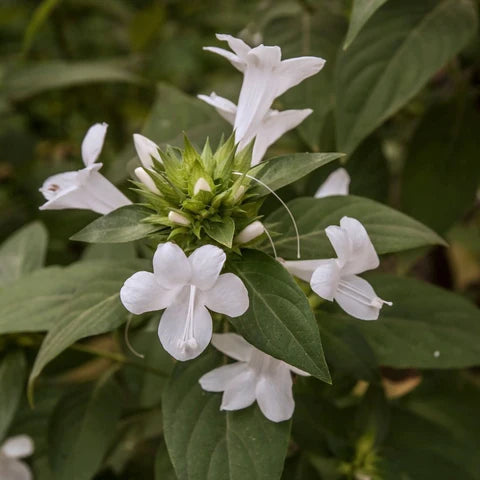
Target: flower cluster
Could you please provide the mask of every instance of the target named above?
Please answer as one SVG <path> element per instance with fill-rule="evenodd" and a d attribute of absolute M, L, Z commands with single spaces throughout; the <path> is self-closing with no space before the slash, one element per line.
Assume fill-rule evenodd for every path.
<path fill-rule="evenodd" d="M 141 165 L 135 171 L 135 189 L 142 197 L 142 206 L 149 212 L 143 221 L 158 227 L 151 238 L 155 243 L 152 272 L 139 271 L 126 280 L 120 292 L 121 301 L 127 310 L 134 314 L 164 310 L 157 333 L 164 349 L 179 361 L 188 361 L 200 355 L 211 342 L 220 351 L 237 361 L 214 370 L 199 378 L 203 390 L 223 393 L 221 410 L 235 410 L 247 407 L 256 401 L 266 417 L 275 422 L 286 420 L 293 415 L 292 374 L 309 375 L 304 372 L 257 349 L 237 334 L 214 334 L 211 312 L 237 318 L 251 309 L 248 291 L 240 278 L 232 273 L 222 273 L 228 254 L 241 253 L 240 247 L 269 234 L 260 220 L 259 211 L 263 201 L 250 191 L 255 178 L 248 174 L 250 168 L 260 162 L 268 148 L 287 131 L 298 125 L 313 111 L 309 109 L 278 111 L 271 108 L 275 99 L 289 89 L 322 70 L 325 60 L 315 57 L 304 57 L 282 60 L 280 48 L 261 45 L 251 48 L 241 40 L 227 35 L 216 35 L 219 40 L 226 41 L 232 51 L 214 47 L 205 48 L 226 58 L 244 75 L 237 105 L 213 93 L 198 97 L 216 108 L 220 115 L 233 125 L 233 134 L 214 151 L 207 142 L 200 152 L 185 138 L 185 149 L 167 147 L 163 150 L 153 141 L 139 134 L 134 134 L 134 143 Z M 378 256 L 363 225 L 356 219 L 343 217 L 339 226 L 328 226 L 326 233 L 337 255 L 334 259 L 280 261 L 291 274 L 309 283 L 313 291 L 324 299 L 337 302 L 349 315 L 366 320 L 376 319 L 383 304 L 388 303 L 378 297 L 369 283 L 357 274 L 379 267 Z M 82 208 L 105 214 L 132 202 L 98 172 L 102 164 L 96 162 L 102 148 L 107 124 L 95 124 L 87 133 L 82 145 L 83 170 L 55 175 L 46 180 L 41 190 L 47 200 L 41 209 Z M 316 198 L 348 194 L 350 178 L 345 169 L 341 168 L 332 173 L 316 193 Z"/>

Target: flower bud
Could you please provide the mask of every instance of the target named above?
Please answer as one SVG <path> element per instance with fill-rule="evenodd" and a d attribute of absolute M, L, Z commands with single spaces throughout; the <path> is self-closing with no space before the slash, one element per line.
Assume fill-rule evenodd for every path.
<path fill-rule="evenodd" d="M 233 202 L 236 203 L 239 201 L 244 194 L 246 190 L 246 189 L 242 184 L 236 191 L 234 195 L 233 196 Z"/>
<path fill-rule="evenodd" d="M 209 184 L 205 178 L 201 177 L 196 181 L 193 192 L 195 196 L 196 195 L 201 191 L 211 192 L 211 188 Z"/>
<path fill-rule="evenodd" d="M 235 243 L 240 244 L 244 244 L 250 242 L 264 233 L 265 229 L 263 225 L 260 221 L 255 221 L 243 229 L 234 239 Z"/>
<path fill-rule="evenodd" d="M 144 184 L 151 192 L 156 194 L 161 195 L 161 193 L 156 186 L 154 182 L 150 176 L 145 170 L 143 167 L 139 167 L 134 170 L 136 176 L 140 182 Z"/>
<path fill-rule="evenodd" d="M 133 134 L 135 148 L 138 156 L 143 166 L 148 169 L 152 169 L 153 165 L 152 157 L 161 162 L 162 162 L 158 149 L 159 149 L 158 145 L 146 137 L 142 135 L 138 134 Z"/>
<path fill-rule="evenodd" d="M 174 211 L 170 211 L 168 215 L 168 219 L 173 223 L 184 226 L 188 226 L 190 224 L 190 220 L 184 216 Z"/>

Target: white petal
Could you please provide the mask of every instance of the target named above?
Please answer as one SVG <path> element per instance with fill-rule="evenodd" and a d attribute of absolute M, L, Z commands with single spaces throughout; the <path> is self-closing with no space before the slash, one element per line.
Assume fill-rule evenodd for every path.
<path fill-rule="evenodd" d="M 84 188 L 87 194 L 90 198 L 91 209 L 99 213 L 106 214 L 123 206 L 129 205 L 132 203 L 123 193 L 101 174 L 96 171 L 92 171 L 88 180 L 84 185 Z"/>
<path fill-rule="evenodd" d="M 0 478 L 3 480 L 32 480 L 33 478 L 32 474 L 28 466 L 24 463 L 18 460 L 9 458 L 0 458 Z"/>
<path fill-rule="evenodd" d="M 220 409 L 229 411 L 242 409 L 248 407 L 254 403 L 257 377 L 254 371 L 248 368 L 244 371 L 235 377 L 234 381 L 229 383 L 223 395 Z"/>
<path fill-rule="evenodd" d="M 195 285 L 202 290 L 210 290 L 217 280 L 225 262 L 226 258 L 225 252 L 221 249 L 212 245 L 205 245 L 198 248 L 189 256 L 188 260 L 190 264 L 192 273 L 191 283 Z"/>
<path fill-rule="evenodd" d="M 235 104 L 229 100 L 219 96 L 212 92 L 210 96 L 204 95 L 198 95 L 197 97 L 201 100 L 214 107 L 221 116 L 232 125 L 234 125 L 237 108 Z"/>
<path fill-rule="evenodd" d="M 313 273 L 310 283 L 312 290 L 318 295 L 326 300 L 333 301 L 340 279 L 340 268 L 336 259 L 331 259 L 323 262 Z"/>
<path fill-rule="evenodd" d="M 355 274 L 374 269 L 379 266 L 379 258 L 364 226 L 356 219 L 344 216 L 340 222 L 340 226 L 346 233 L 349 240 L 350 256 L 342 271 L 346 274 Z"/>
<path fill-rule="evenodd" d="M 324 59 L 317 57 L 305 56 L 284 60 L 281 63 L 281 64 L 277 70 L 277 77 L 278 81 L 275 82 L 276 96 L 279 96 L 287 90 L 300 83 L 307 78 L 319 72 L 323 67 L 325 63 Z"/>
<path fill-rule="evenodd" d="M 215 312 L 224 314 L 234 318 L 244 314 L 249 309 L 249 299 L 248 292 L 244 284 L 240 278 L 234 274 L 230 273 L 219 275 L 218 279 L 211 289 L 203 292 L 202 298 L 206 307 Z"/>
<path fill-rule="evenodd" d="M 182 299 L 167 308 L 161 318 L 158 331 L 159 338 L 163 346 L 168 353 L 178 360 L 183 361 L 189 360 L 198 356 L 203 352 L 210 342 L 212 335 L 212 320 L 210 314 L 207 309 L 196 300 L 193 309 L 193 315 L 192 320 L 188 318 L 189 308 L 189 303 L 183 294 Z M 190 290 L 190 287 L 186 287 L 185 290 Z"/>
<path fill-rule="evenodd" d="M 147 312 L 162 310 L 171 304 L 175 297 L 176 290 L 167 290 L 161 287 L 156 280 L 155 275 L 149 272 L 141 271 L 134 274 L 126 280 L 120 291 L 120 296 L 122 303 L 129 312 L 138 315 Z"/>
<path fill-rule="evenodd" d="M 288 110 L 280 112 L 271 109 L 262 122 L 256 135 L 252 158 L 252 166 L 258 164 L 262 159 L 268 148 L 280 138 L 284 134 L 288 131 L 296 127 L 308 116 L 312 113 L 312 109 L 305 109 L 301 110 Z"/>
<path fill-rule="evenodd" d="M 232 382 L 236 382 L 236 377 L 248 370 L 248 364 L 241 362 L 236 362 L 231 364 L 225 365 L 215 369 L 203 375 L 199 380 L 199 382 L 203 390 L 214 392 L 220 392 L 225 391 L 228 385 Z"/>
<path fill-rule="evenodd" d="M 309 373 L 298 368 L 288 364 L 284 362 L 288 369 L 293 373 L 297 375 L 304 376 L 312 376 Z"/>
<path fill-rule="evenodd" d="M 191 223 L 189 219 L 185 216 L 179 213 L 174 211 L 170 211 L 168 215 L 168 219 L 173 223 L 182 226 L 187 226 Z"/>
<path fill-rule="evenodd" d="M 183 250 L 177 245 L 171 242 L 159 244 L 153 258 L 153 269 L 157 281 L 164 289 L 170 289 L 187 284 L 191 278 L 191 269 L 190 264 Z"/>
<path fill-rule="evenodd" d="M 351 275 L 342 277 L 335 295 L 335 299 L 343 310 L 350 315 L 361 320 L 376 320 L 384 303 L 391 305 L 391 302 L 386 302 L 379 298 L 370 284 L 366 280 L 355 275 Z"/>
<path fill-rule="evenodd" d="M 194 186 L 194 195 L 196 195 L 201 191 L 207 192 L 211 192 L 212 191 L 210 186 L 206 179 L 203 177 L 199 177 Z"/>
<path fill-rule="evenodd" d="M 314 196 L 316 198 L 322 198 L 335 195 L 348 195 L 349 191 L 349 185 L 351 180 L 349 175 L 347 171 L 343 168 L 338 168 L 330 174 L 327 178 L 318 189 Z"/>
<path fill-rule="evenodd" d="M 226 41 L 233 52 L 241 58 L 244 59 L 251 49 L 251 47 L 244 42 L 244 41 L 240 39 L 227 34 L 216 34 L 216 38 L 221 41 Z"/>
<path fill-rule="evenodd" d="M 203 47 L 203 50 L 212 52 L 224 57 L 225 58 L 230 61 L 231 64 L 239 71 L 243 72 L 245 68 L 245 62 L 233 53 L 227 50 L 221 48 L 215 47 Z"/>
<path fill-rule="evenodd" d="M 85 136 L 82 143 L 81 149 L 83 162 L 87 167 L 95 163 L 102 150 L 106 133 L 109 124 L 103 123 L 97 123 L 90 127 Z"/>
<path fill-rule="evenodd" d="M 292 393 L 292 381 L 290 372 L 286 365 L 281 362 L 272 359 L 269 367 L 262 374 L 257 382 L 256 391 L 256 396 L 257 402 L 263 414 L 270 420 L 274 422 L 279 422 L 287 420 L 292 417 L 295 406 Z"/>
<path fill-rule="evenodd" d="M 261 235 L 265 232 L 265 227 L 259 220 L 253 222 L 239 232 L 234 238 L 234 242 L 238 244 L 245 244 L 255 239 Z"/>
<path fill-rule="evenodd" d="M 0 451 L 6 456 L 12 458 L 22 458 L 27 457 L 33 454 L 34 450 L 34 445 L 32 439 L 27 435 L 17 435 L 19 436 L 12 437 L 6 440 L 6 441 L 2 446 Z"/>
<path fill-rule="evenodd" d="M 137 167 L 134 171 L 135 174 L 139 181 L 144 185 L 153 193 L 158 194 L 156 195 L 161 195 L 160 191 L 158 189 L 153 180 L 147 172 L 143 167 Z"/>
<path fill-rule="evenodd" d="M 305 281 L 310 282 L 312 276 L 314 271 L 320 266 L 329 260 L 320 260 L 308 260 L 286 261 L 282 261 L 280 262 L 292 275 Z"/>
<path fill-rule="evenodd" d="M 151 140 L 144 136 L 140 134 L 133 134 L 135 148 L 138 156 L 144 168 L 150 169 L 153 167 L 153 163 L 152 158 L 156 159 L 157 161 L 162 162 L 159 152 L 159 148 L 157 144 Z"/>
<path fill-rule="evenodd" d="M 215 348 L 229 357 L 242 362 L 249 362 L 254 347 L 247 342 L 242 336 L 234 333 L 225 333 L 223 334 L 213 334 L 212 339 L 212 344 Z"/>

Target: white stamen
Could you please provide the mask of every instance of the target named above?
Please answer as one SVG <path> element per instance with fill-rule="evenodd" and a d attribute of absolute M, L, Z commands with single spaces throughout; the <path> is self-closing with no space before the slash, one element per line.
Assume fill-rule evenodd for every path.
<path fill-rule="evenodd" d="M 433 354 L 434 357 L 437 358 L 440 356 L 440 351 L 436 350 Z"/>
<path fill-rule="evenodd" d="M 178 343 L 178 346 L 184 350 L 189 350 L 197 348 L 198 344 L 194 337 L 194 311 L 195 303 L 196 287 L 192 285 L 190 288 L 189 305 L 188 303 L 187 317 L 182 338 Z"/>
<path fill-rule="evenodd" d="M 133 316 L 131 313 L 128 317 L 127 323 L 124 332 L 124 339 L 127 346 L 130 351 L 136 356 L 143 359 L 145 356 L 135 350 L 130 342 L 129 335 L 129 330 Z"/>
<path fill-rule="evenodd" d="M 380 309 L 385 304 L 391 306 L 392 302 L 385 301 L 382 299 L 376 296 L 372 298 L 351 284 L 344 281 L 340 280 L 338 284 L 338 291 L 349 297 L 354 299 L 360 303 L 369 306 Z"/>
<path fill-rule="evenodd" d="M 267 237 L 268 238 L 272 248 L 274 255 L 275 259 L 277 260 L 280 258 L 277 256 L 277 252 L 272 238 L 270 234 L 266 228 L 264 226 L 264 231 Z"/>
<path fill-rule="evenodd" d="M 292 213 L 288 207 L 285 203 L 279 196 L 279 195 L 263 182 L 256 178 L 247 174 L 245 174 L 246 177 L 257 182 L 265 188 L 277 198 L 286 210 L 292 221 L 294 228 L 296 236 L 297 242 L 297 258 L 299 259 L 301 258 L 300 245 L 300 237 L 297 225 L 294 217 Z M 233 174 L 240 175 L 245 175 L 240 172 L 235 172 L 234 170 Z"/>
<path fill-rule="evenodd" d="M 168 219 L 173 223 L 184 226 L 188 226 L 190 224 L 190 220 L 184 216 L 176 212 L 172 211 L 170 211 L 168 215 Z"/>

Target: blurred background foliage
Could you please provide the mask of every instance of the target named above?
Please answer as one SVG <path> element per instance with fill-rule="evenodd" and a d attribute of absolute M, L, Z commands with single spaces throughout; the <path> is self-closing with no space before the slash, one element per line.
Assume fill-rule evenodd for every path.
<path fill-rule="evenodd" d="M 67 239 L 96 217 L 90 211 L 38 212 L 43 199 L 38 189 L 51 174 L 81 168 L 80 143 L 92 123 L 105 121 L 110 125 L 102 158 L 106 176 L 128 192 L 128 179 L 135 165 L 132 134 L 140 131 L 160 144 L 181 144 L 184 130 L 194 143 L 202 144 L 207 135 L 215 141 L 232 128 L 194 95 L 212 91 L 236 101 L 242 77 L 224 60 L 201 50 L 204 45 L 216 45 L 215 32 L 239 35 L 249 44 L 281 45 L 285 58 L 301 55 L 318 55 L 328 60 L 323 72 L 278 99 L 276 108 L 313 108 L 315 113 L 296 130 L 283 137 L 270 151 L 271 155 L 293 151 L 348 151 L 346 167 L 352 176 L 351 193 L 389 204 L 430 226 L 448 240 L 450 248 L 413 251 L 387 259 L 385 269 L 403 275 L 407 273 L 455 291 L 480 304 L 480 214 L 478 188 L 480 173 L 479 97 L 480 77 L 480 44 L 478 35 L 407 101 L 371 129 L 358 146 L 346 133 L 339 133 L 337 106 L 345 100 L 339 66 L 361 54 L 354 42 L 346 52 L 342 49 L 352 8 L 350 0 L 225 0 L 221 2 L 210 0 L 2 0 L 0 8 L 0 241 L 28 222 L 39 218 L 47 227 L 50 237 L 47 264 L 67 264 L 81 257 L 98 258 L 104 254 L 101 247 L 88 249 Z M 339 457 L 353 457 L 337 439 L 354 434 L 338 431 L 353 423 L 360 432 L 371 421 L 380 429 L 389 446 L 383 454 L 392 472 L 401 470 L 400 462 L 407 462 L 414 479 L 478 478 L 478 428 L 472 424 L 478 393 L 478 374 L 472 369 L 465 371 L 424 372 L 418 392 L 393 409 L 385 408 L 385 393 L 370 389 L 362 403 L 371 407 L 353 414 L 345 403 L 338 409 L 352 382 L 338 377 L 335 387 L 319 386 L 321 396 L 306 390 L 294 422 L 295 441 L 309 450 L 308 463 L 302 451 L 290 451 L 285 479 L 334 478 L 339 466 L 321 456 L 327 447 L 319 442 L 320 436 Z M 155 424 L 160 410 L 155 408 L 164 380 L 154 377 L 129 375 L 136 370 L 130 369 L 125 381 L 140 398 L 140 407 L 130 398 L 126 400 L 126 410 L 134 404 L 136 410 L 119 422 L 122 439 L 108 454 L 108 471 L 101 478 L 145 478 L 143 472 L 155 471 L 158 479 L 174 479 L 164 447 L 157 449 Z M 13 433 L 46 431 L 47 415 L 65 390 L 52 389 L 39 385 L 35 415 L 24 400 Z M 402 396 L 420 383 L 418 371 L 395 371 L 382 370 L 389 399 Z M 285 200 L 301 195 L 312 195 L 327 174 L 339 165 L 331 165 L 282 190 L 281 195 Z M 90 354 L 80 350 L 64 354 L 46 370 L 69 384 L 68 367 L 82 365 Z M 134 340 L 139 349 L 147 353 L 147 365 L 169 365 L 168 360 L 155 358 L 163 354 L 152 331 L 141 331 Z M 452 434 L 471 450 L 448 452 L 456 465 L 466 464 L 463 474 L 440 461 Z M 105 368 L 98 364 L 93 368 L 75 368 L 76 379 L 92 380 Z M 100 395 L 106 404 L 117 395 L 106 378 L 101 392 L 85 390 L 82 395 Z M 71 398 L 62 397 L 64 412 L 80 408 L 72 391 Z M 112 339 L 98 339 L 98 346 L 108 349 Z M 41 473 L 45 455 L 39 455 L 35 468 Z M 337 425 L 328 425 L 328 417 L 344 419 Z M 278 207 L 274 200 L 265 204 L 265 211 Z M 59 446 L 69 440 L 54 434 Z M 120 249 L 115 253 L 122 257 L 131 255 Z M 111 411 L 113 425 L 120 412 Z M 39 451 L 46 454 L 46 445 L 39 444 Z M 425 465 L 439 469 L 425 473 Z M 424 462 L 418 461 L 418 445 Z M 400 479 L 391 473 L 385 479 Z M 61 428 L 53 422 L 49 428 Z"/>

